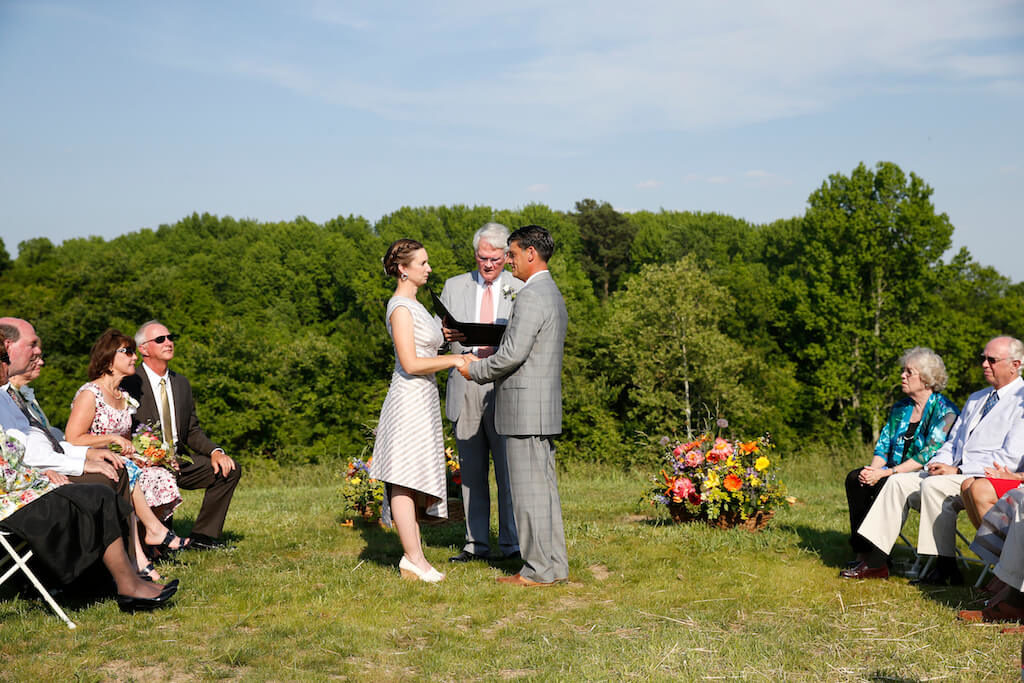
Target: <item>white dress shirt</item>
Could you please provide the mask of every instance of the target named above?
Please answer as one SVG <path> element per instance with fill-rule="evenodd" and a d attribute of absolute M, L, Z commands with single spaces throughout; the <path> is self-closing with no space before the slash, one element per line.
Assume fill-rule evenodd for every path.
<path fill-rule="evenodd" d="M 80 476 L 83 472 L 88 446 L 75 446 L 65 441 L 59 442 L 65 453 L 56 451 L 47 435 L 40 429 L 31 425 L 29 421 L 8 393 L 11 384 L 7 383 L 0 387 L 0 425 L 8 435 L 22 443 L 25 448 L 25 464 L 38 469 L 50 469 L 67 476 Z"/>
<path fill-rule="evenodd" d="M 1024 380 L 1019 377 L 998 390 L 999 400 L 985 417 L 981 418 L 981 411 L 993 388 L 986 388 L 972 394 L 968 399 L 959 418 L 950 432 L 946 441 L 928 463 L 939 463 L 959 467 L 962 474 L 972 476 L 984 476 L 984 468 L 1000 463 L 1012 471 L 1021 471 L 1024 466 Z"/>
<path fill-rule="evenodd" d="M 174 398 L 168 370 L 162 376 L 157 374 L 144 363 L 139 366 L 143 369 L 151 387 L 154 398 L 161 421 L 159 426 L 162 430 L 166 419 L 171 426 L 172 435 L 163 434 L 163 438 L 172 447 L 177 443 L 176 422 L 174 418 L 175 412 Z M 160 394 L 160 381 L 165 379 L 165 387 L 171 412 L 171 416 L 164 416 Z"/>

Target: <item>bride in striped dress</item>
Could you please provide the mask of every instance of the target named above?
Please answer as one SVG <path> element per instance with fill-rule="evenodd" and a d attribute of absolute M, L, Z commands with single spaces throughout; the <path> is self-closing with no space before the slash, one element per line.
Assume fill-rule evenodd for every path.
<path fill-rule="evenodd" d="M 398 532 L 404 553 L 399 565 L 403 578 L 433 582 L 441 581 L 445 576 L 433 568 L 424 556 L 416 512 L 422 509 L 427 517 L 447 519 L 445 460 L 439 396 L 435 378 L 436 372 L 466 365 L 474 357 L 468 354 L 438 356 L 437 352 L 444 341 L 440 323 L 415 299 L 418 288 L 426 283 L 431 271 L 426 250 L 420 242 L 400 238 L 389 247 L 383 261 L 386 273 L 397 280 L 396 290 L 387 305 L 386 324 L 394 344 L 396 361 L 390 387 L 381 410 L 369 474 L 388 486 L 383 515 L 385 522 L 391 521 Z"/>

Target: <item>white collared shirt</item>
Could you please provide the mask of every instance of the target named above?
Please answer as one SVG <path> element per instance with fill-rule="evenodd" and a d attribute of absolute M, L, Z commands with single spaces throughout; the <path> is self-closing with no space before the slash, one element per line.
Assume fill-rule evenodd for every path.
<path fill-rule="evenodd" d="M 65 453 L 55 451 L 49 438 L 39 428 L 32 426 L 8 393 L 9 383 L 0 386 L 0 425 L 8 435 L 22 443 L 25 448 L 25 464 L 40 469 L 50 469 L 68 476 L 77 476 L 83 473 L 88 446 L 75 446 L 65 441 L 60 443 Z"/>
<path fill-rule="evenodd" d="M 487 287 L 479 270 L 473 272 L 473 278 L 476 285 L 474 307 L 474 315 L 473 322 L 477 323 L 481 322 L 480 313 L 483 295 Z M 492 282 L 490 286 L 492 290 L 492 320 L 497 322 L 498 318 L 498 311 L 501 293 L 499 284 L 501 279 L 501 274 Z"/>
<path fill-rule="evenodd" d="M 172 435 L 163 435 L 165 441 L 173 447 L 178 441 L 176 422 L 174 418 L 175 412 L 174 398 L 169 376 L 169 369 L 163 376 L 157 375 L 147 364 L 143 363 L 141 365 L 150 384 L 160 419 L 160 423 L 159 428 L 163 428 L 165 417 L 162 413 L 162 407 L 160 397 L 160 381 L 165 379 L 165 385 L 171 414 L 168 420 L 171 426 Z"/>

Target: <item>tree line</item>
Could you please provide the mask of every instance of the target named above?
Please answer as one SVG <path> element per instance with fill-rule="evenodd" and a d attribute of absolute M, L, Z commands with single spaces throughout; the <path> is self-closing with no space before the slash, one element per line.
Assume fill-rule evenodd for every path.
<path fill-rule="evenodd" d="M 771 432 L 784 453 L 814 439 L 869 442 L 875 438 L 892 402 L 899 397 L 898 356 L 912 345 L 930 346 L 944 357 L 950 377 L 947 392 L 957 403 L 981 383 L 977 360 L 980 347 L 991 335 L 1024 333 L 1024 286 L 975 261 L 964 248 L 947 258 L 954 226 L 935 209 L 931 189 L 920 177 L 886 162 L 831 176 L 810 194 L 804 215 L 759 225 L 718 213 L 668 211 L 623 213 L 604 202 L 584 198 L 568 213 L 535 203 L 514 211 L 465 206 L 402 208 L 373 223 L 353 214 L 318 224 L 303 217 L 276 223 L 194 214 L 175 223 L 116 237 L 71 239 L 58 246 L 43 238 L 26 240 L 13 260 L 0 242 L 0 313 L 31 320 L 42 338 L 46 365 L 35 385 L 41 403 L 57 424 L 66 420 L 74 391 L 85 381 L 91 343 L 109 326 L 133 335 L 138 324 L 157 317 L 179 336 L 174 366 L 192 380 L 203 427 L 233 454 L 291 464 L 358 455 L 384 399 L 394 361 L 382 314 L 393 287 L 380 262 L 388 243 L 400 237 L 418 238 L 428 249 L 437 292 L 446 278 L 476 267 L 470 237 L 485 222 L 541 225 L 551 230 L 558 248 L 549 266 L 566 299 L 570 317 L 563 376 L 564 428 L 559 457 L 629 465 L 649 461 L 661 435 L 687 436 L 724 417 L 737 436 Z"/>

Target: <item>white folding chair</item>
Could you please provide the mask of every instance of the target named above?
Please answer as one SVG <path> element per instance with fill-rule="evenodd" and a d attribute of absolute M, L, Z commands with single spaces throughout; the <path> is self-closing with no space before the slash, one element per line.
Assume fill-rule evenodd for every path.
<path fill-rule="evenodd" d="M 0 530 L 0 544 L 7 553 L 7 557 L 0 558 L 0 569 L 10 562 L 14 563 L 0 578 L 0 586 L 19 571 L 23 572 L 56 614 L 67 624 L 70 629 L 75 629 L 76 625 L 72 622 L 55 600 L 27 565 L 28 561 L 33 555 L 31 549 L 21 555 L 22 550 L 27 546 L 27 542 L 21 541 L 14 545 L 7 539 L 17 537 L 4 530 Z"/>

